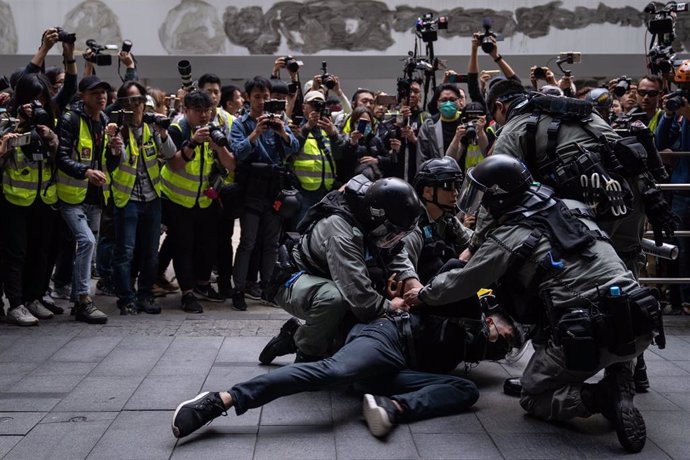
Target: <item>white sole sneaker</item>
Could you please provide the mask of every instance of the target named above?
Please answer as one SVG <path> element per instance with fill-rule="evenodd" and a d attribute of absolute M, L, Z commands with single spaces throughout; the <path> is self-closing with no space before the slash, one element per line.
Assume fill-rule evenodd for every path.
<path fill-rule="evenodd" d="M 203 398 L 211 392 L 202 392 L 192 399 L 183 402 L 178 405 L 173 415 L 172 428 L 172 433 L 176 438 L 180 438 L 181 436 L 179 428 L 175 425 L 175 421 L 179 412 L 183 406 L 196 401 Z"/>
<path fill-rule="evenodd" d="M 377 437 L 382 437 L 391 432 L 394 426 L 384 408 L 378 406 L 373 395 L 365 394 L 363 401 L 363 415 L 367 423 L 370 432 Z"/>

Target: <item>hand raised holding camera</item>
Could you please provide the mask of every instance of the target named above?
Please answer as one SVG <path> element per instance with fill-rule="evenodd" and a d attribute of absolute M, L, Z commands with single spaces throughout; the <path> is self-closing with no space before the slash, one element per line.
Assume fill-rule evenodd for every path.
<path fill-rule="evenodd" d="M 211 140 L 210 134 L 208 126 L 202 126 L 193 133 L 192 140 L 198 144 L 202 144 Z"/>
<path fill-rule="evenodd" d="M 57 28 L 50 28 L 43 32 L 41 43 L 41 48 L 47 51 L 51 49 L 58 41 L 59 36 Z"/>
<path fill-rule="evenodd" d="M 329 136 L 333 136 L 337 135 L 337 130 L 335 126 L 329 117 L 320 117 L 317 122 L 317 126 L 325 131 Z"/>

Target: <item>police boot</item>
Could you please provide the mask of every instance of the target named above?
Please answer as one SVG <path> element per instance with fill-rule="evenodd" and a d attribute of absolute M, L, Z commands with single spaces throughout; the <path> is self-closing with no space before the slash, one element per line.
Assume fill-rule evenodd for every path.
<path fill-rule="evenodd" d="M 260 353 L 259 360 L 264 365 L 270 364 L 276 357 L 294 353 L 298 350 L 294 342 L 294 334 L 301 324 L 296 318 L 290 318 L 281 328 L 279 334 L 272 338 Z"/>
<path fill-rule="evenodd" d="M 504 394 L 511 396 L 519 397 L 521 396 L 522 386 L 520 379 L 520 377 L 515 377 L 511 378 L 505 379 L 503 387 Z"/>
<path fill-rule="evenodd" d="M 637 393 L 644 393 L 648 391 L 650 387 L 650 384 L 647 373 L 647 367 L 642 353 L 637 358 L 634 374 L 635 389 Z"/>
<path fill-rule="evenodd" d="M 606 371 L 604 379 L 596 384 L 595 399 L 600 406 L 602 414 L 613 423 L 620 443 L 625 450 L 632 453 L 640 452 L 644 447 L 646 440 L 646 426 L 642 415 L 632 402 L 636 391 L 631 367 L 629 363 L 619 363 L 609 366 Z M 583 391 L 583 402 L 586 406 L 586 391 Z"/>

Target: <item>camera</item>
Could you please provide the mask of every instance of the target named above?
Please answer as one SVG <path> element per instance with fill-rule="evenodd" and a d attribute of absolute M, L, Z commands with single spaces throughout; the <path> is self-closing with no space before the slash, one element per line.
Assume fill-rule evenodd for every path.
<path fill-rule="evenodd" d="M 7 148 L 10 149 L 24 146 L 30 144 L 32 137 L 31 132 L 26 132 L 17 137 L 12 138 L 8 140 Z"/>
<path fill-rule="evenodd" d="M 534 70 L 533 74 L 535 79 L 540 80 L 545 80 L 547 74 L 548 68 L 544 67 L 536 67 Z"/>
<path fill-rule="evenodd" d="M 448 17 L 442 16 L 436 19 L 435 20 L 431 11 L 416 19 L 416 28 L 417 34 L 425 43 L 437 41 L 438 37 L 438 30 L 447 30 L 448 26 Z"/>
<path fill-rule="evenodd" d="M 161 128 L 167 129 L 171 125 L 171 120 L 167 117 L 158 114 L 152 113 L 143 113 L 143 122 L 149 124 L 155 124 Z"/>
<path fill-rule="evenodd" d="M 192 72 L 191 65 L 190 61 L 186 60 L 180 60 L 178 63 L 178 71 L 182 81 L 182 87 L 187 90 L 189 90 L 193 87 Z"/>
<path fill-rule="evenodd" d="M 268 115 L 269 119 L 267 122 L 268 127 L 272 129 L 278 129 L 279 125 L 283 124 L 281 117 L 286 108 L 286 101 L 284 100 L 272 99 L 264 102 L 264 114 Z"/>
<path fill-rule="evenodd" d="M 671 73 L 674 69 L 673 62 L 675 57 L 675 53 L 671 46 L 663 46 L 657 45 L 650 49 L 647 54 L 648 60 L 648 67 L 653 74 L 666 73 Z"/>
<path fill-rule="evenodd" d="M 496 34 L 491 30 L 492 26 L 492 20 L 489 18 L 484 18 L 482 24 L 484 29 L 484 33 L 480 35 L 480 45 L 483 51 L 488 54 L 494 50 L 495 46 L 491 40 L 491 36 L 497 41 L 502 41 L 503 37 Z"/>
<path fill-rule="evenodd" d="M 669 73 L 673 71 L 673 61 L 675 56 L 672 44 L 676 37 L 675 30 L 675 13 L 686 12 L 690 10 L 688 3 L 671 1 L 658 10 L 655 3 L 650 3 L 644 8 L 644 12 L 653 16 L 647 23 L 647 31 L 652 34 L 652 38 L 647 56 L 648 58 L 648 67 L 653 74 L 665 73 Z"/>
<path fill-rule="evenodd" d="M 130 40 L 124 40 L 120 49 L 124 52 L 130 52 L 132 48 L 133 44 Z"/>
<path fill-rule="evenodd" d="M 467 83 L 468 81 L 468 76 L 455 73 L 449 75 L 448 80 L 449 83 Z"/>
<path fill-rule="evenodd" d="M 103 54 L 104 51 L 109 50 L 118 50 L 117 45 L 101 45 L 97 43 L 94 39 L 90 39 L 86 41 L 86 46 L 92 50 L 94 54 L 91 57 L 85 58 L 87 61 L 99 66 L 107 66 L 112 64 L 112 56 L 108 54 Z"/>
<path fill-rule="evenodd" d="M 53 122 L 49 113 L 45 110 L 40 102 L 36 100 L 31 102 L 31 115 L 30 117 L 26 111 L 22 110 L 22 114 L 24 118 L 28 120 L 28 126 L 33 127 L 40 125 L 51 126 Z"/>
<path fill-rule="evenodd" d="M 221 147 L 229 147 L 229 142 L 226 136 L 221 127 L 215 124 L 211 123 L 207 125 L 209 131 L 209 135 L 213 143 Z"/>
<path fill-rule="evenodd" d="M 618 78 L 615 86 L 613 90 L 614 95 L 618 97 L 622 97 L 627 91 L 628 93 L 629 88 L 632 83 L 632 79 L 624 75 Z"/>
<path fill-rule="evenodd" d="M 314 108 L 315 111 L 319 112 L 320 116 L 320 118 L 330 117 L 331 116 L 331 112 L 330 111 L 326 106 L 326 102 L 318 99 L 314 99 L 310 103 Z"/>
<path fill-rule="evenodd" d="M 465 127 L 465 134 L 461 140 L 461 143 L 465 146 L 472 144 L 476 144 L 477 140 L 477 133 L 476 120 L 472 119 L 474 120 L 464 121 L 463 123 Z"/>
<path fill-rule="evenodd" d="M 669 94 L 666 101 L 666 106 L 667 110 L 675 112 L 685 105 L 684 104 L 683 98 L 690 100 L 690 90 L 683 88 L 679 88 Z"/>
<path fill-rule="evenodd" d="M 130 110 L 122 109 L 118 109 L 120 110 L 115 110 L 110 113 L 110 120 L 112 121 L 120 127 L 127 125 L 133 125 L 134 123 L 133 118 L 134 112 Z"/>
<path fill-rule="evenodd" d="M 680 2 L 670 1 L 661 9 L 657 11 L 655 3 L 649 3 L 644 9 L 645 13 L 654 15 L 648 22 L 647 26 L 649 33 L 657 35 L 674 34 L 675 18 L 670 14 L 674 13 L 685 12 L 689 11 L 690 5 L 686 2 Z"/>
<path fill-rule="evenodd" d="M 289 72 L 294 73 L 298 72 L 300 67 L 304 65 L 305 64 L 301 61 L 296 60 L 293 56 L 286 56 L 282 59 L 284 59 L 286 67 Z"/>
<path fill-rule="evenodd" d="M 58 41 L 61 42 L 71 44 L 75 43 L 76 39 L 76 34 L 74 33 L 69 33 L 60 27 L 55 27 L 58 33 Z"/>
<path fill-rule="evenodd" d="M 327 72 L 327 62 L 322 60 L 322 64 L 321 69 L 322 69 L 321 82 L 327 89 L 332 90 L 335 86 L 335 80 L 334 80 L 332 75 Z"/>

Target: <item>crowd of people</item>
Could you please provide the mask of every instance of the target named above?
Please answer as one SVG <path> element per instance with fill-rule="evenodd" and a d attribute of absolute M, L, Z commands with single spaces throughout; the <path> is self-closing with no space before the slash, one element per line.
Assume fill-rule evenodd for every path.
<path fill-rule="evenodd" d="M 649 388 L 642 351 L 653 342 L 663 348 L 663 332 L 657 299 L 636 281 L 645 266 L 640 242 L 648 226 L 660 245 L 676 228 L 689 229 L 690 191 L 662 194 L 654 182 L 690 183 L 690 157 L 664 154 L 688 150 L 690 103 L 682 96 L 680 104 L 670 104 L 668 79 L 649 74 L 635 83 L 623 76 L 601 86 L 577 88 L 572 74 L 557 80 L 550 68 L 529 68 L 530 87 L 525 87 L 492 39 L 491 57 L 502 73 L 478 69 L 479 35 L 473 35 L 465 88 L 451 69 L 423 107 L 423 81 L 412 77 L 400 81 L 393 97 L 377 88 L 359 89 L 348 98 L 337 75 L 322 73 L 304 82 L 293 57 L 277 57 L 269 75 L 249 78 L 242 88 L 223 84 L 218 76 L 205 73 L 172 94 L 140 84 L 134 57 L 124 49 L 117 57 L 127 69 L 119 89 L 100 79 L 89 59 L 79 80 L 73 45 L 52 28 L 43 33 L 40 48 L 29 64 L 12 75 L 10 88 L 0 93 L 2 107 L 0 149 L 3 177 L 0 201 L 0 281 L 9 306 L 1 312 L 5 322 L 28 327 L 65 312 L 56 299 L 70 299 L 74 320 L 103 325 L 109 319 L 94 303 L 90 279 L 98 277 L 97 292 L 116 297 L 120 315 L 161 314 L 155 296 L 180 294 L 180 306 L 187 313 L 203 313 L 203 302 L 229 302 L 234 310 L 247 310 L 246 297 L 279 305 L 294 316 L 266 346 L 258 359 L 266 365 L 279 355 L 296 353 L 296 364 L 234 386 L 229 392 L 204 393 L 177 407 L 172 433 L 184 437 L 233 406 L 239 414 L 284 395 L 350 382 L 364 389 L 365 416 L 373 434 L 383 436 L 397 423 L 464 411 L 478 399 L 477 388 L 471 381 L 446 374 L 461 363 L 501 358 L 531 339 L 536 350 L 521 381 L 505 382 L 529 413 L 552 421 L 601 413 L 614 423 L 621 445 L 631 452 L 644 447 L 644 421 L 632 402 L 634 392 Z M 690 285 L 671 292 L 668 310 L 690 314 Z M 60 41 L 65 68 L 44 68 L 45 55 Z M 669 268 L 684 277 L 690 268 L 687 240 L 680 239 L 679 266 Z M 667 77 L 682 85 L 690 75 L 688 61 Z M 607 376 L 596 385 L 583 382 L 604 368 Z M 231 247 L 236 219 L 240 226 L 239 246 Z M 495 294 L 476 297 L 480 288 L 493 288 Z M 177 282 L 165 277 L 171 262 Z"/>

